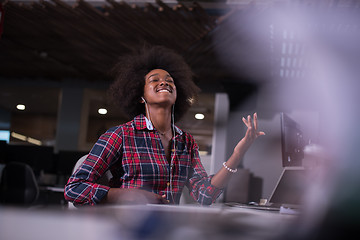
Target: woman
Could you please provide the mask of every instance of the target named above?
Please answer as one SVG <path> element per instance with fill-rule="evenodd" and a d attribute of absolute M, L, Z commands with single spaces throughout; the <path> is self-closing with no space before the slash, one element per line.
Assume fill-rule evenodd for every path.
<path fill-rule="evenodd" d="M 140 53 L 129 56 L 120 60 L 114 69 L 116 79 L 110 89 L 121 110 L 129 115 L 133 120 L 110 129 L 99 138 L 84 162 L 73 174 L 65 187 L 65 199 L 72 202 L 76 205 L 93 205 L 103 203 L 117 204 L 152 203 L 173 203 L 178 204 L 184 185 L 188 187 L 191 196 L 200 204 L 207 205 L 213 203 L 220 194 L 231 176 L 236 170 L 244 154 L 256 138 L 265 133 L 257 131 L 257 115 L 242 118 L 248 129 L 244 138 L 237 144 L 231 157 L 215 175 L 211 176 L 207 175 L 201 163 L 198 150 L 198 146 L 192 136 L 175 126 L 174 122 L 182 117 L 189 108 L 197 95 L 198 89 L 192 80 L 192 73 L 189 67 L 179 55 L 169 49 L 159 46 L 155 46 Z M 95 182 L 108 170 L 112 172 L 113 177 L 108 187 Z"/>

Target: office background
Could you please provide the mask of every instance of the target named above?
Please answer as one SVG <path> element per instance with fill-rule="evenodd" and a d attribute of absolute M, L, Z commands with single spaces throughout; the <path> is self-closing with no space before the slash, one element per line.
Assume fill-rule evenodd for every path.
<path fill-rule="evenodd" d="M 308 32 L 317 33 L 326 40 L 327 34 L 341 35 L 358 33 L 357 25 L 350 20 L 331 19 L 324 15 L 322 24 L 295 21 L 304 18 L 298 15 L 310 13 L 313 18 L 319 13 L 350 9 L 358 12 L 359 4 L 355 1 L 255 1 L 207 1 L 201 2 L 173 1 L 131 1 L 127 2 L 105 1 L 57 1 L 41 2 L 19 1 L 2 1 L 2 33 L 0 43 L 1 129 L 10 132 L 10 145 L 41 145 L 47 147 L 56 154 L 56 163 L 47 167 L 52 169 L 66 165 L 64 156 L 73 152 L 86 153 L 100 134 L 111 126 L 127 121 L 106 99 L 106 90 L 112 80 L 108 73 L 116 58 L 142 46 L 144 42 L 163 45 L 172 48 L 182 54 L 195 73 L 195 81 L 202 90 L 199 101 L 178 125 L 192 133 L 199 144 L 204 164 L 210 173 L 216 172 L 245 132 L 240 118 L 257 111 L 259 118 L 259 125 L 267 134 L 256 142 L 245 156 L 242 167 L 249 170 L 251 174 L 262 179 L 261 197 L 268 197 L 282 170 L 281 157 L 279 112 L 287 112 L 301 123 L 309 139 L 318 141 L 320 120 L 319 111 L 329 97 L 324 95 L 323 101 L 318 101 L 320 89 L 326 89 L 329 94 L 335 89 L 322 88 L 327 84 L 310 77 L 314 68 L 318 69 L 312 54 L 322 43 L 309 43 Z M 46 180 L 56 184 L 65 180 L 54 179 L 44 170 Z M 98 108 L 107 108 L 107 115 L 98 114 Z M 16 104 L 25 104 L 25 110 L 16 110 Z M 204 120 L 193 118 L 198 113 L 204 114 Z M 285 21 L 288 16 L 296 17 L 294 21 Z M 309 32 L 304 31 L 304 27 L 312 26 Z M 73 165 L 74 158 L 65 169 Z"/>
<path fill-rule="evenodd" d="M 1 41 L 1 116 L 3 129 L 10 132 L 10 145 L 41 145 L 47 149 L 42 156 L 36 156 L 31 160 L 33 153 L 26 153 L 29 163 L 36 166 L 36 175 L 51 184 L 62 185 L 69 170 L 79 156 L 88 152 L 100 134 L 110 127 L 128 121 L 107 100 L 106 91 L 112 80 L 108 73 L 118 57 L 142 46 L 144 42 L 164 45 L 181 53 L 194 71 L 196 82 L 202 90 L 199 100 L 179 124 L 183 129 L 193 134 L 199 145 L 204 164 L 209 173 L 214 173 L 221 167 L 221 163 L 228 157 L 236 143 L 244 135 L 241 117 L 257 111 L 260 119 L 260 126 L 269 134 L 254 145 L 254 149 L 264 149 L 263 144 L 273 151 L 258 156 L 249 152 L 244 163 L 245 167 L 264 180 L 263 196 L 269 195 L 281 171 L 279 136 L 279 119 L 276 113 L 279 109 L 261 107 L 260 93 L 263 85 L 269 82 L 271 58 L 275 53 L 271 53 L 270 48 L 272 34 L 266 25 L 260 22 L 258 28 L 254 28 L 245 23 L 257 18 L 264 10 L 260 5 L 254 9 L 245 1 L 231 3 L 219 2 L 206 2 L 202 3 L 180 2 L 91 2 L 80 1 L 76 3 L 63 1 L 24 3 L 10 1 L 3 4 L 4 13 L 3 30 Z M 233 21 L 238 22 L 240 17 L 247 22 L 239 22 L 237 31 L 231 31 Z M 56 155 L 54 163 L 47 163 L 52 149 Z M 254 42 L 254 30 L 262 35 L 259 43 Z M 107 114 L 102 115 L 97 112 L 101 108 L 107 108 Z M 205 119 L 199 120 L 195 118 L 195 114 L 203 114 Z M 18 104 L 25 104 L 25 110 L 15 109 Z M 228 60 L 224 62 L 221 49 L 225 49 L 224 54 Z M 238 49 L 234 55 L 229 48 Z M 232 8 L 234 4 L 237 9 L 233 14 Z M 255 70 L 259 66 L 263 67 L 261 71 Z M 48 166 L 41 169 L 40 165 Z"/>
<path fill-rule="evenodd" d="M 0 125 L 2 132 L 9 135 L 10 144 L 1 143 L 0 150 L 12 148 L 14 154 L 2 156 L 1 162 L 11 157 L 29 163 L 34 167 L 37 180 L 47 186 L 61 186 L 66 180 L 66 173 L 80 156 L 87 152 L 101 131 L 126 120 L 106 100 L 106 90 L 111 82 L 108 72 L 117 57 L 141 46 L 145 42 L 164 45 L 181 53 L 194 71 L 196 84 L 202 89 L 199 101 L 178 125 L 194 135 L 200 146 L 203 161 L 209 173 L 215 172 L 229 155 L 234 145 L 244 134 L 241 118 L 256 111 L 259 116 L 259 127 L 266 132 L 266 136 L 259 138 L 245 156 L 241 172 L 247 172 L 260 181 L 257 198 L 268 197 L 282 171 L 279 112 L 285 112 L 301 124 L 307 139 L 324 147 L 319 156 L 308 159 L 310 164 L 322 164 L 319 173 L 311 178 L 301 221 L 294 225 L 283 239 L 340 239 L 346 234 L 357 233 L 360 221 L 357 204 L 360 198 L 358 130 L 359 109 L 356 105 L 359 101 L 359 62 L 360 56 L 359 1 L 336 0 L 262 1 L 231 0 L 223 1 L 127 1 L 35 1 L 1 0 L 0 33 Z M 255 218 L 249 229 L 249 218 L 241 218 L 229 228 L 226 224 L 235 215 L 221 208 L 219 212 L 229 214 L 217 221 L 218 214 L 212 215 L 214 222 L 201 228 L 187 228 L 177 236 L 198 236 L 215 226 L 211 236 L 223 239 L 235 237 L 228 232 L 243 236 L 244 232 L 255 229 L 251 239 L 269 238 L 274 230 L 278 230 L 274 216 Z M 28 212 L 2 208 L 0 234 L 7 236 L 22 235 L 19 239 L 26 239 L 27 234 L 42 233 L 33 230 L 47 224 L 59 223 L 74 232 L 78 225 L 84 232 L 90 228 L 86 221 L 76 221 L 67 225 L 67 215 L 57 223 L 58 215 L 34 218 L 38 213 L 28 215 Z M 12 222 L 21 219 L 28 228 L 24 231 L 14 231 Z M 188 216 L 197 211 L 186 209 L 185 221 L 197 219 Z M 43 150 L 40 158 L 28 160 L 38 153 L 39 144 Z M 98 108 L 107 108 L 107 115 L 98 115 Z M 90 216 L 90 226 L 96 226 L 97 218 Z M 25 104 L 25 110 L 16 110 L 17 104 Z M 193 118 L 198 113 L 205 115 L 203 120 Z M 259 238 L 257 226 L 266 231 Z M 118 232 L 119 222 L 112 223 Z M 61 231 L 60 237 L 72 232 Z M 64 228 L 52 225 L 58 232 Z M 109 232 L 107 226 L 102 226 L 105 232 Z M 15 147 L 25 147 L 19 152 Z M 201 220 L 210 215 L 201 215 Z M 112 238 L 119 236 L 117 231 Z M 201 224 L 210 222 L 197 221 Z"/>

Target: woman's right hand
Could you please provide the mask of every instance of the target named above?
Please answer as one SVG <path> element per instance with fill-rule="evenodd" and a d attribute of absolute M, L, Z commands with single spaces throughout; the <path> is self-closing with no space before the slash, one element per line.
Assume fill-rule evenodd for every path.
<path fill-rule="evenodd" d="M 140 189 L 136 189 L 128 188 L 130 189 L 118 188 L 110 188 L 107 195 L 103 200 L 101 203 L 112 204 L 167 204 L 170 202 L 166 199 L 166 195 L 160 195 L 155 193 Z"/>

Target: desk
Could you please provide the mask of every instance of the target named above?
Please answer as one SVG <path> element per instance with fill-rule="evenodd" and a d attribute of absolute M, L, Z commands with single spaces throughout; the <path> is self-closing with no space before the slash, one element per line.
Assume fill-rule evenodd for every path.
<path fill-rule="evenodd" d="M 208 207 L 203 207 L 196 205 L 175 206 L 171 205 L 145 205 L 86 207 L 79 209 L 65 211 L 46 209 L 38 210 L 34 209 L 28 210 L 9 208 L 0 208 L 0 239 L 49 239 L 53 240 L 74 239 L 114 240 L 123 239 L 179 239 L 183 240 L 198 239 L 216 240 L 251 239 L 271 239 L 281 234 L 298 216 L 288 215 L 251 209 L 230 208 L 221 204 Z"/>
<path fill-rule="evenodd" d="M 35 205 L 41 205 L 45 206 L 52 205 L 66 206 L 68 204 L 67 203 L 64 198 L 64 187 L 41 186 L 40 186 L 39 189 L 40 190 L 38 199 Z"/>
<path fill-rule="evenodd" d="M 39 189 L 45 191 L 49 191 L 62 193 L 63 195 L 64 191 L 64 187 L 60 187 L 44 186 L 40 186 Z"/>
<path fill-rule="evenodd" d="M 269 239 L 277 236 L 282 233 L 297 216 L 280 214 L 277 212 L 240 208 L 228 207 L 222 204 L 216 205 L 216 204 L 209 207 L 202 207 L 198 205 L 184 205 L 180 206 L 168 205 L 118 206 L 109 206 L 104 208 L 104 211 L 109 211 L 113 213 L 119 224 L 132 234 L 135 239 L 140 239 L 151 236 L 151 239 L 169 239 L 200 239 L 219 240 L 234 239 L 238 237 L 242 239 Z"/>

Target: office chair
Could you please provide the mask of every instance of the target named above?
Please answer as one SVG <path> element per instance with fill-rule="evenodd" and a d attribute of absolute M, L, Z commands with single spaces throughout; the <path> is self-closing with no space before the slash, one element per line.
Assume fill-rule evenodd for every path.
<path fill-rule="evenodd" d="M 33 171 L 30 166 L 24 163 L 18 162 L 8 162 L 4 168 L 2 173 L 0 185 L 0 203 L 8 205 L 30 205 L 36 202 L 38 198 L 39 194 L 39 188 Z"/>
<path fill-rule="evenodd" d="M 112 177 L 113 177 L 110 171 L 111 170 L 109 170 L 105 172 L 105 173 L 101 178 L 96 181 L 96 183 L 103 185 L 109 186 L 109 182 Z M 86 159 L 88 155 L 87 153 L 86 155 L 82 156 L 76 163 L 73 169 L 72 173 L 74 173 Z"/>
<path fill-rule="evenodd" d="M 113 177 L 110 171 L 109 170 L 105 172 L 105 173 L 101 178 L 96 181 L 96 183 L 103 185 L 109 186 L 109 182 L 112 177 Z M 76 163 L 73 169 L 72 173 L 74 173 L 81 165 L 86 159 L 88 155 L 87 153 L 86 155 L 82 156 Z M 68 208 L 72 209 L 76 207 L 75 206 L 72 202 L 68 202 Z"/>

